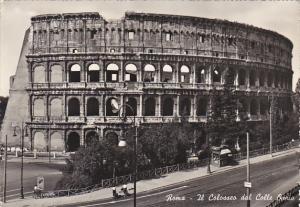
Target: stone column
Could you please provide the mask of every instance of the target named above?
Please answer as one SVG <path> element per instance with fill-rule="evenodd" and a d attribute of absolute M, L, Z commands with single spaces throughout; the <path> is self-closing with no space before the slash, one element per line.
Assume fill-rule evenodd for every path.
<path fill-rule="evenodd" d="M 250 88 L 250 72 L 248 68 L 246 71 L 245 69 L 245 73 L 246 87 L 249 88 Z"/>
<path fill-rule="evenodd" d="M 66 121 L 67 121 L 68 113 L 68 102 L 66 94 L 63 94 L 63 100 L 64 104 L 63 102 L 64 105 L 63 116 L 65 120 Z"/>
<path fill-rule="evenodd" d="M 119 77 L 119 81 L 122 82 L 125 80 L 124 77 L 125 65 L 123 60 L 121 60 L 120 67 L 119 72 L 118 70 Z"/>
<path fill-rule="evenodd" d="M 143 95 L 140 95 L 139 100 L 139 116 L 141 116 L 142 118 L 143 114 Z"/>
<path fill-rule="evenodd" d="M 190 83 L 195 84 L 196 82 L 196 64 L 194 63 L 191 67 L 190 75 L 191 73 L 190 78 Z"/>
<path fill-rule="evenodd" d="M 50 131 L 49 126 L 48 124 L 46 131 L 46 132 L 45 136 L 46 134 L 45 138 L 47 141 L 47 152 L 51 151 L 50 150 L 51 145 L 50 136 L 50 132 L 49 134 Z"/>
<path fill-rule="evenodd" d="M 250 107 L 250 101 L 252 101 L 248 99 L 250 98 L 246 99 L 247 101 L 246 100 L 247 107 L 247 111 L 246 111 L 249 118 L 251 118 Z"/>
<path fill-rule="evenodd" d="M 83 93 L 81 96 L 81 106 L 80 113 L 80 117 L 84 117 L 85 115 L 85 96 Z"/>
<path fill-rule="evenodd" d="M 142 64 L 143 63 L 139 62 L 136 64 L 137 68 L 137 82 L 142 82 L 143 73 Z"/>
<path fill-rule="evenodd" d="M 179 83 L 180 82 L 180 78 L 179 75 L 180 77 L 180 72 L 179 63 L 177 62 L 174 67 L 173 72 L 173 82 L 175 83 Z M 174 71 L 175 73 L 175 82 L 174 79 Z"/>
<path fill-rule="evenodd" d="M 49 96 L 47 93 L 46 98 L 46 106 L 45 104 L 46 108 L 46 120 L 49 121 L 50 119 L 50 112 L 49 108 L 50 110 Z"/>
<path fill-rule="evenodd" d="M 103 101 L 102 103 L 103 99 L 103 95 L 99 95 L 97 99 L 99 103 L 100 107 L 99 105 L 99 115 L 100 117 L 103 116 Z"/>
<path fill-rule="evenodd" d="M 64 73 L 64 82 L 67 83 L 69 82 L 69 73 L 68 66 L 67 62 L 65 62 Z"/>
<path fill-rule="evenodd" d="M 239 85 L 239 72 L 237 68 L 235 71 L 235 80 L 234 84 L 237 88 Z"/>
<path fill-rule="evenodd" d="M 239 98 L 237 101 L 236 114 L 236 121 L 240 121 L 239 107 Z"/>
<path fill-rule="evenodd" d="M 162 82 L 161 79 L 161 78 L 162 64 L 160 63 L 158 63 L 157 73 L 157 77 L 156 82 Z"/>
<path fill-rule="evenodd" d="M 257 69 L 255 69 L 255 86 L 258 87 L 259 87 L 259 74 Z"/>
<path fill-rule="evenodd" d="M 156 102 L 156 110 L 155 113 L 156 111 L 156 116 L 160 117 L 161 115 L 161 97 L 160 93 L 157 97 Z"/>
<path fill-rule="evenodd" d="M 208 68 L 208 71 L 206 77 L 206 83 L 210 85 L 211 85 L 213 81 L 212 79 L 212 75 L 213 67 L 211 64 Z"/>
<path fill-rule="evenodd" d="M 32 77 L 33 73 L 32 66 L 33 65 L 31 61 L 28 65 L 28 80 L 31 87 L 32 87 L 31 83 L 32 85 Z"/>
<path fill-rule="evenodd" d="M 191 110 L 191 115 L 193 118 L 194 121 L 196 118 L 196 113 L 197 105 L 196 107 L 197 103 L 196 105 L 197 96 L 195 94 L 192 99 Z"/>
<path fill-rule="evenodd" d="M 32 104 L 32 96 L 33 98 L 32 94 L 29 94 L 28 104 L 29 108 L 28 106 L 29 114 L 29 120 L 32 121 L 33 120 L 32 107 L 33 107 Z"/>
<path fill-rule="evenodd" d="M 104 71 L 104 66 L 103 61 L 99 60 L 99 62 L 98 62 L 100 70 L 99 71 L 99 82 L 103 82 L 104 80 L 104 75 L 103 77 Z"/>
<path fill-rule="evenodd" d="M 259 119 L 261 119 L 261 113 L 260 109 L 261 111 L 260 106 L 260 100 L 258 100 L 260 99 L 256 100 L 257 104 L 257 114 Z"/>
<path fill-rule="evenodd" d="M 80 72 L 80 82 L 86 82 L 86 70 L 85 66 L 86 62 L 85 61 L 81 61 L 80 64 L 81 69 Z"/>
<path fill-rule="evenodd" d="M 122 107 L 120 109 L 120 113 L 122 116 L 124 109 L 125 106 L 124 105 L 124 96 L 122 93 L 120 96 L 120 106 L 124 106 Z"/>
<path fill-rule="evenodd" d="M 180 103 L 180 97 L 178 94 L 176 97 L 175 105 L 174 109 L 173 116 L 176 115 L 179 117 L 180 115 L 180 107 L 179 109 Z"/>
<path fill-rule="evenodd" d="M 80 146 L 84 146 L 85 144 L 85 135 L 84 130 L 85 129 L 81 128 L 81 133 L 80 142 Z"/>
<path fill-rule="evenodd" d="M 47 21 L 46 28 L 46 34 L 47 34 L 46 38 L 47 52 L 48 53 L 50 53 L 50 21 Z"/>

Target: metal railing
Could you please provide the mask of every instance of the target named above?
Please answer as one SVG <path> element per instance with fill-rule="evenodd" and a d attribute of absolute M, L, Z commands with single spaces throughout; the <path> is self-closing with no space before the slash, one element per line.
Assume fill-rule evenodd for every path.
<path fill-rule="evenodd" d="M 298 193 L 300 189 L 300 185 L 298 185 L 296 186 L 281 196 L 277 198 L 268 205 L 265 207 L 278 207 L 282 206 L 285 202 L 289 201 L 289 199 L 284 199 L 286 198 L 290 198 L 290 199 L 298 194 Z"/>
<path fill-rule="evenodd" d="M 124 184 L 132 182 L 134 178 L 132 174 L 128 174 L 130 175 L 125 175 L 107 179 L 102 179 L 101 183 L 83 188 L 77 189 L 72 189 L 62 190 L 43 192 L 40 198 L 52 197 L 56 197 L 77 195 L 81 194 L 95 191 L 100 189 L 107 188 Z M 206 166 L 208 162 L 208 159 L 204 159 L 200 160 L 192 160 L 186 163 L 184 163 L 168 166 L 153 169 L 139 172 L 137 174 L 137 180 L 142 180 L 154 178 L 164 175 L 180 171 L 192 169 L 200 167 Z M 280 145 L 273 146 L 273 152 L 278 152 L 298 147 L 299 142 L 292 143 L 288 143 Z M 269 149 L 265 148 L 256 150 L 250 151 L 250 157 L 255 157 L 267 154 L 269 154 Z M 237 161 L 241 160 L 246 159 L 246 152 L 242 152 L 234 155 L 233 154 L 233 158 Z M 276 206 L 266 206 L 269 207 L 278 207 Z"/>
<path fill-rule="evenodd" d="M 184 170 L 191 169 L 207 165 L 208 160 L 206 159 L 202 159 L 204 160 L 198 160 L 190 161 L 186 163 L 184 163 L 168 166 L 153 169 L 145 171 L 139 172 L 138 172 L 137 176 L 137 180 L 143 180 L 153 178 L 172 173 Z M 115 186 L 132 182 L 134 178 L 132 174 L 121 176 L 115 178 L 103 179 L 101 183 L 103 188 L 107 188 Z"/>

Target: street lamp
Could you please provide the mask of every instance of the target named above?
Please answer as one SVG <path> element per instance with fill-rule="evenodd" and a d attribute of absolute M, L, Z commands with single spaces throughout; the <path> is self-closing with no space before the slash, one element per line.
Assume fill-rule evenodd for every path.
<path fill-rule="evenodd" d="M 23 163 L 24 146 L 24 136 L 28 137 L 27 127 L 24 122 L 22 122 L 21 127 L 16 125 L 13 125 L 14 131 L 13 136 L 17 136 L 17 129 L 21 130 L 20 131 L 21 147 L 21 181 L 20 198 L 23 199 L 24 199 L 24 194 L 23 177 L 23 169 L 24 161 Z"/>
<path fill-rule="evenodd" d="M 124 121 L 126 121 L 126 109 L 126 108 L 131 109 L 130 110 L 133 115 L 133 119 L 132 123 L 135 129 L 135 134 L 134 151 L 134 172 L 133 176 L 134 180 L 134 207 L 136 207 L 136 184 L 137 178 L 136 180 L 137 172 L 137 141 L 138 131 L 136 123 L 136 116 L 132 107 L 128 104 L 124 104 L 119 107 L 118 106 L 116 102 L 112 102 L 113 111 L 116 113 L 116 112 L 120 112 L 120 110 L 124 107 L 126 107 L 125 110 L 125 115 L 123 114 L 119 114 L 122 116 L 124 115 Z M 124 140 L 120 140 L 118 144 L 119 147 L 126 147 L 127 145 L 126 141 Z"/>

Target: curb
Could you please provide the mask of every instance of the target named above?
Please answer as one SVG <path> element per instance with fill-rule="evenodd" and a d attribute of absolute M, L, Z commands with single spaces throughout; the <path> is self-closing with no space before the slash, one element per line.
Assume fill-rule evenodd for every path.
<path fill-rule="evenodd" d="M 178 182 L 163 186 L 148 190 L 140 192 L 141 193 L 149 192 L 154 191 L 161 189 L 166 188 L 180 184 L 187 182 L 189 182 L 195 180 L 202 179 L 216 175 L 231 171 L 241 168 L 245 167 L 248 164 L 244 163 L 246 164 L 243 164 L 228 168 L 229 169 L 222 169 L 210 174 L 208 174 L 194 178 L 193 178 L 183 181 Z M 262 163 L 270 161 L 276 159 L 291 155 L 291 154 L 296 152 L 292 151 L 290 152 L 283 154 L 285 155 L 280 155 L 274 156 L 271 158 L 267 160 L 263 160 L 252 164 Z M 300 147 L 297 147 L 293 149 L 297 149 Z M 250 159 L 251 161 L 251 158 Z"/>

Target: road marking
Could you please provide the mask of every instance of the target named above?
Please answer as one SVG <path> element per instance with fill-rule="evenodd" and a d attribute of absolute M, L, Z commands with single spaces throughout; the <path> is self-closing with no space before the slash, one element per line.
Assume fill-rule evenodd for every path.
<path fill-rule="evenodd" d="M 166 192 L 177 190 L 179 189 L 189 187 L 187 186 L 182 186 L 180 187 L 179 187 L 163 191 L 155 193 L 142 196 L 137 197 L 137 199 L 148 197 L 156 195 L 162 194 Z M 127 199 L 116 201 L 112 201 L 98 204 L 94 204 L 82 205 L 79 207 L 86 207 L 95 206 L 99 206 L 108 204 L 112 204 L 126 201 L 133 200 L 130 198 L 128 199 Z"/>
<path fill-rule="evenodd" d="M 20 193 L 16 194 L 7 195 L 6 197 L 11 197 L 20 195 Z M 33 192 L 25 192 L 24 195 L 31 194 Z"/>
<path fill-rule="evenodd" d="M 9 190 L 5 191 L 8 192 L 17 191 L 21 189 L 11 189 L 13 190 Z M 0 194 L 3 194 L 3 191 L 1 191 Z"/>

